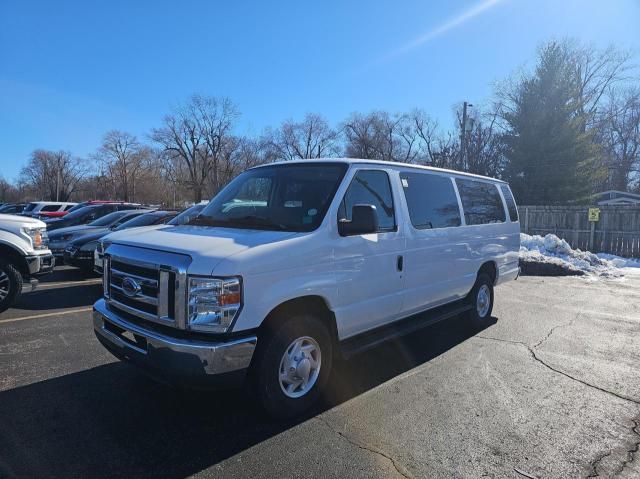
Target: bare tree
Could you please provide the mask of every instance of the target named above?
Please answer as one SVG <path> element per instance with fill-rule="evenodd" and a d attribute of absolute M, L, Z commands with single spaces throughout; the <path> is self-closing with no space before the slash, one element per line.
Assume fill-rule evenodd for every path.
<path fill-rule="evenodd" d="M 604 105 L 603 100 L 606 94 L 614 88 L 636 77 L 635 67 L 631 62 L 633 56 L 631 52 L 623 51 L 611 46 L 603 50 L 598 50 L 590 46 L 581 46 L 568 39 L 563 46 L 573 61 L 577 82 L 578 114 L 585 119 L 583 131 L 592 126 L 595 121 L 602 117 L 598 110 Z"/>
<path fill-rule="evenodd" d="M 388 161 L 407 161 L 412 155 L 412 149 L 415 136 L 410 129 L 405 128 L 407 115 L 392 115 L 383 111 L 375 111 L 365 115 L 355 112 L 343 123 L 342 128 L 346 140 L 345 151 L 345 156 Z"/>
<path fill-rule="evenodd" d="M 113 191 L 125 201 L 131 201 L 135 200 L 136 183 L 139 179 L 140 174 L 147 165 L 151 154 L 150 149 L 139 142 L 136 136 L 119 130 L 112 130 L 107 132 L 95 157 L 103 164 L 107 175 L 111 180 Z"/>
<path fill-rule="evenodd" d="M 640 90 L 632 89 L 621 92 L 609 91 L 607 104 L 602 108 L 597 137 L 602 147 L 604 159 L 604 164 L 608 172 L 607 187 L 623 191 L 629 189 L 640 188 L 640 181 L 637 176 L 640 172 Z"/>
<path fill-rule="evenodd" d="M 219 166 L 222 155 L 223 146 L 231 132 L 234 121 L 238 115 L 235 105 L 229 100 L 225 98 L 205 97 L 195 95 L 185 104 L 175 109 L 174 113 L 164 117 L 164 126 L 152 130 L 151 139 L 160 145 L 164 152 L 171 158 L 177 159 L 185 165 L 188 174 L 187 179 L 188 186 L 192 191 L 194 201 L 201 202 L 204 191 L 211 179 L 215 190 L 220 189 Z"/>
<path fill-rule="evenodd" d="M 285 160 L 318 158 L 334 156 L 338 153 L 338 133 L 332 129 L 324 118 L 317 114 L 309 113 L 301 122 L 285 121 L 277 130 L 268 130 L 265 135 L 265 142 L 270 144 L 272 155 L 276 158 Z"/>
<path fill-rule="evenodd" d="M 83 161 L 73 156 L 68 151 L 52 151 L 39 149 L 34 151 L 31 155 L 26 166 L 21 169 L 21 181 L 32 189 L 36 198 L 58 201 L 68 201 L 76 189 L 80 181 L 87 173 L 87 168 Z"/>
<path fill-rule="evenodd" d="M 10 183 L 2 177 L 0 177 L 0 202 L 4 203 L 7 202 L 14 202 L 20 200 L 20 194 L 18 188 L 14 184 Z"/>

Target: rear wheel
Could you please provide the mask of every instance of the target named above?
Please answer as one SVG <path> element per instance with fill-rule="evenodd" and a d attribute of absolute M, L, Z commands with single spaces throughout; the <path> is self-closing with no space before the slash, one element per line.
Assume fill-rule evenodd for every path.
<path fill-rule="evenodd" d="M 293 316 L 269 331 L 259 338 L 258 344 L 251 373 L 251 379 L 257 398 L 266 411 L 274 417 L 284 418 L 296 416 L 313 406 L 320 399 L 322 390 L 328 379 L 333 359 L 332 340 L 323 322 L 314 316 L 303 314 Z"/>
<path fill-rule="evenodd" d="M 493 282 L 490 276 L 485 273 L 480 273 L 473 288 L 468 297 L 470 309 L 467 316 L 472 327 L 477 328 L 485 326 L 490 319 L 493 307 L 494 297 Z"/>
<path fill-rule="evenodd" d="M 15 301 L 17 301 L 21 293 L 23 280 L 19 271 L 10 263 L 0 261 L 0 312 L 2 312 L 9 308 Z"/>

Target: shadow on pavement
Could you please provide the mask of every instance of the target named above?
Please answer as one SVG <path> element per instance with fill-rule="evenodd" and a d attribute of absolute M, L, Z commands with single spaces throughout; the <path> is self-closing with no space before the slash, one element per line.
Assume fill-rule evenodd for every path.
<path fill-rule="evenodd" d="M 288 422 L 277 422 L 264 415 L 243 391 L 204 392 L 172 389 L 151 381 L 127 365 L 116 362 L 80 372 L 1 392 L 0 399 L 0 477 L 135 477 L 144 476 L 183 477 L 196 473 L 290 428 L 314 415 L 362 393 L 406 371 L 433 359 L 473 335 L 459 318 L 452 318 L 399 341 L 391 342 L 336 364 L 329 386 L 326 402 L 303 418 Z"/>
<path fill-rule="evenodd" d="M 12 308 L 28 311 L 48 311 L 67 308 L 74 308 L 93 305 L 94 302 L 102 296 L 102 284 L 88 284 L 86 285 L 79 284 L 75 285 L 65 286 L 47 289 L 38 289 L 27 293 L 23 293 L 20 298 Z"/>

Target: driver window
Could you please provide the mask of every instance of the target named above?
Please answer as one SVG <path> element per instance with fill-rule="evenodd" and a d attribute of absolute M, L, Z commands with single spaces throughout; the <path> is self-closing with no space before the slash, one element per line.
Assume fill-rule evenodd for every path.
<path fill-rule="evenodd" d="M 385 171 L 377 170 L 360 170 L 355 175 L 348 189 L 340 206 L 338 214 L 339 219 L 344 219 L 351 220 L 352 207 L 357 204 L 366 204 L 373 205 L 376 209 L 378 220 L 378 232 L 394 231 L 396 227 L 393 201 L 391 188 L 388 175 Z"/>

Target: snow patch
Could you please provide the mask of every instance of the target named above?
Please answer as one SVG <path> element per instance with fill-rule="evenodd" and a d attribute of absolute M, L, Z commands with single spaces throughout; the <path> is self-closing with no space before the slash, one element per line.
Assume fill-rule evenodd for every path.
<path fill-rule="evenodd" d="M 548 234 L 544 236 L 536 235 L 530 236 L 521 232 L 520 237 L 521 244 L 520 251 L 521 262 L 552 265 L 563 268 L 570 274 L 587 274 L 606 277 L 623 277 L 625 273 L 622 268 L 628 268 L 633 267 L 640 268 L 640 259 L 630 259 L 604 253 L 596 254 L 578 249 L 573 250 L 566 241 L 553 234 Z"/>

